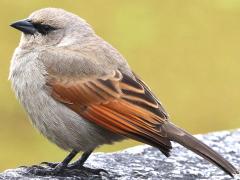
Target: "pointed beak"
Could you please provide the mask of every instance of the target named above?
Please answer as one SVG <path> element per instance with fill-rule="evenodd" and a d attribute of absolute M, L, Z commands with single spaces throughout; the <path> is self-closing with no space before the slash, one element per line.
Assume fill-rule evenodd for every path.
<path fill-rule="evenodd" d="M 31 22 L 27 20 L 21 20 L 16 22 L 15 22 L 10 25 L 12 27 L 19 30 L 25 34 L 33 34 L 37 31 L 33 24 Z"/>

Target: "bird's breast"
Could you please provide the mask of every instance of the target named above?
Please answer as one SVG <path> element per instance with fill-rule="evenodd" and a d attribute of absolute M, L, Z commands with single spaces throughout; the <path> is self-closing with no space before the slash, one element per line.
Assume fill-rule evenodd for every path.
<path fill-rule="evenodd" d="M 44 75 L 46 74 L 43 64 L 37 60 L 37 53 L 24 51 L 20 49 L 16 49 L 11 64 L 10 69 L 9 78 L 12 84 L 12 87 L 17 97 L 20 102 L 24 107 L 31 119 L 34 125 L 44 134 L 46 130 L 44 126 L 44 121 L 40 121 L 41 117 L 42 117 L 41 113 L 44 113 L 43 108 L 47 103 L 47 93 L 45 89 L 45 79 Z"/>

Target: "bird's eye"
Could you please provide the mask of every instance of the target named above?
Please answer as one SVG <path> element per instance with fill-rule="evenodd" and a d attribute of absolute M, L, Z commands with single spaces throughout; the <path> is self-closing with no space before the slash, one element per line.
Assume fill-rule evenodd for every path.
<path fill-rule="evenodd" d="M 43 35 L 46 35 L 50 32 L 54 30 L 55 30 L 57 29 L 49 25 L 38 23 L 36 24 L 34 24 L 34 26 L 37 30 L 37 31 Z"/>

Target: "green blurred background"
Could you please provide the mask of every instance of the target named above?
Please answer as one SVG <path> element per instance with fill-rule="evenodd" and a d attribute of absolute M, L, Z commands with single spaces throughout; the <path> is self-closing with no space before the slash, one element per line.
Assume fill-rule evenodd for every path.
<path fill-rule="evenodd" d="M 239 110 L 240 104 L 240 80 L 240 1 L 236 0 L 158 0 L 123 0 L 119 1 L 105 0 L 74 1 L 70 0 L 37 0 L 33 1 L 25 0 L 18 1 L 0 0 L 0 100 L 0 170 L 12 167 L 37 163 L 44 161 L 61 161 L 67 153 L 47 141 L 31 126 L 23 109 L 19 104 L 11 90 L 10 83 L 7 79 L 10 60 L 14 49 L 18 44 L 20 33 L 8 26 L 11 22 L 27 17 L 32 11 L 46 7 L 59 7 L 75 13 L 86 19 L 94 28 L 99 35 L 112 44 L 126 57 L 132 67 L 147 83 L 162 101 L 175 123 L 193 133 L 204 133 L 212 131 L 236 128 L 240 128 L 240 114 Z M 113 151 L 138 144 L 133 141 L 127 141 L 111 146 L 103 146 L 97 151 Z"/>

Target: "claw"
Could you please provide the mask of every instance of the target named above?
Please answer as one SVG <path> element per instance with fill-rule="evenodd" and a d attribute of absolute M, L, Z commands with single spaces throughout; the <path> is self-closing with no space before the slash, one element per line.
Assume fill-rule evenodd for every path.
<path fill-rule="evenodd" d="M 108 174 L 108 173 L 106 170 L 102 169 L 94 169 L 80 165 L 75 164 L 71 164 L 66 167 L 65 164 L 61 163 L 55 163 L 43 162 L 39 164 L 45 165 L 47 166 L 34 165 L 30 167 L 27 168 L 27 173 L 28 173 L 40 176 L 53 176 L 61 174 L 67 174 L 69 173 L 78 175 L 82 173 L 87 175 L 91 174 L 100 175 L 102 172 Z"/>
<path fill-rule="evenodd" d="M 18 167 L 20 168 L 27 168 L 29 166 L 23 165 L 21 166 Z"/>
<path fill-rule="evenodd" d="M 81 170 L 89 172 L 93 174 L 98 174 L 98 175 L 102 172 L 106 173 L 107 175 L 108 173 L 106 170 L 102 169 L 94 169 L 83 166 L 71 165 L 70 165 L 66 168 L 72 170 L 76 169 L 77 170 Z"/>
<path fill-rule="evenodd" d="M 56 163 L 46 162 L 42 162 L 39 164 L 44 165 L 45 165 L 52 168 L 54 168 L 60 163 Z"/>
<path fill-rule="evenodd" d="M 66 167 L 61 164 L 63 163 L 56 163 L 56 167 L 55 165 L 54 163 L 50 163 L 50 165 L 55 166 L 54 168 L 53 166 L 53 168 L 49 166 L 50 167 L 45 167 L 38 165 L 34 165 L 30 167 L 27 168 L 27 173 L 28 173 L 40 176 L 50 176 L 50 175 L 52 176 L 62 174 L 60 173 L 64 172 L 64 169 Z M 48 166 L 48 163 L 44 162 L 40 164 L 47 164 Z"/>
<path fill-rule="evenodd" d="M 52 168 L 54 169 L 50 168 L 52 169 L 46 168 L 42 168 L 44 167 L 40 168 L 36 167 L 37 166 L 32 166 L 32 168 L 31 166 L 27 172 L 28 173 L 29 173 L 40 176 L 48 176 L 52 175 L 50 176 L 59 175 L 61 173 L 61 169 L 57 168 Z"/>
<path fill-rule="evenodd" d="M 31 168 L 34 168 L 43 169 L 43 167 L 39 165 L 32 165 Z"/>
<path fill-rule="evenodd" d="M 98 169 L 93 169 L 85 167 L 85 169 L 94 174 L 100 174 L 102 172 L 107 174 L 109 173 L 105 170 L 100 168 Z"/>

